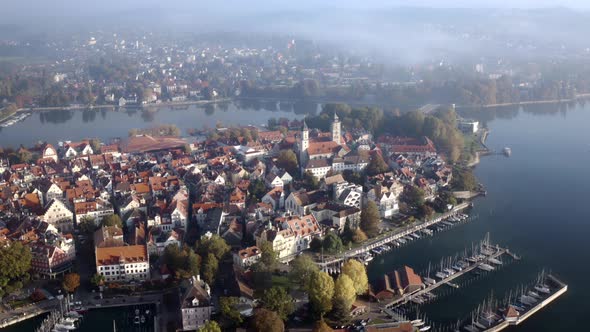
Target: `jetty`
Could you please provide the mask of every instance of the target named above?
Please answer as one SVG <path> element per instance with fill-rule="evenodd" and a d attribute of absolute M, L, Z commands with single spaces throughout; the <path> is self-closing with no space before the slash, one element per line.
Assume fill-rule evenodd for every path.
<path fill-rule="evenodd" d="M 420 297 L 431 292 L 441 286 L 446 285 L 455 288 L 459 288 L 458 284 L 451 282 L 454 280 L 476 269 L 486 266 L 485 261 L 494 260 L 499 258 L 503 255 L 508 254 L 509 256 L 513 256 L 508 249 L 489 245 L 485 247 L 489 250 L 495 251 L 478 262 L 473 262 L 463 269 L 452 274 L 415 292 L 404 295 L 384 305 L 387 308 L 392 308 L 409 302 L 416 298 Z"/>
<path fill-rule="evenodd" d="M 408 236 L 412 234 L 426 229 L 426 228 L 442 222 L 458 214 L 462 211 L 472 206 L 472 203 L 462 203 L 443 215 L 402 230 L 380 237 L 370 240 L 363 246 L 349 250 L 338 256 L 327 259 L 317 263 L 322 270 L 329 273 L 338 272 L 340 267 L 344 261 L 351 258 L 360 257 L 368 254 L 373 250 L 377 248 Z M 296 257 L 286 257 L 281 260 L 287 262 Z"/>

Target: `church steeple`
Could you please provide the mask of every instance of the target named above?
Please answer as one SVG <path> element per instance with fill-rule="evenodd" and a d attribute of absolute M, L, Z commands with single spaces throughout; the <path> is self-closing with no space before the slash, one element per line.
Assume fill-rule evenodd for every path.
<path fill-rule="evenodd" d="M 335 112 L 334 115 L 333 121 L 331 125 L 331 129 L 332 139 L 335 142 L 339 144 L 341 143 L 341 124 L 339 120 L 339 118 Z"/>
<path fill-rule="evenodd" d="M 300 163 L 303 164 L 303 163 L 306 159 L 306 153 L 309 146 L 309 130 L 305 120 L 304 118 L 303 123 L 301 135 L 301 143 L 299 147 L 299 151 Z"/>

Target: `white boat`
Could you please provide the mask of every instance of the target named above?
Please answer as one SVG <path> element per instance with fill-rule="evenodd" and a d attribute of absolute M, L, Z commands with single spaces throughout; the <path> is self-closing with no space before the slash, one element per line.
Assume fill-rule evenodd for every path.
<path fill-rule="evenodd" d="M 76 328 L 75 326 L 59 323 L 57 323 L 54 327 L 54 329 L 61 330 L 75 330 Z"/>
<path fill-rule="evenodd" d="M 407 241 L 403 238 L 400 238 L 396 241 L 398 241 L 402 244 L 405 244 L 406 242 Z"/>
<path fill-rule="evenodd" d="M 489 258 L 488 260 L 489 262 L 497 265 L 501 265 L 503 264 L 502 261 L 499 260 L 495 258 Z"/>
<path fill-rule="evenodd" d="M 366 254 L 368 255 L 364 256 L 363 260 L 366 262 L 369 262 L 373 260 L 374 259 L 373 256 L 370 255 L 370 254 Z"/>
<path fill-rule="evenodd" d="M 424 277 L 424 282 L 427 284 L 433 285 L 436 284 L 436 280 L 426 277 L 425 279 Z"/>
<path fill-rule="evenodd" d="M 421 238 L 418 234 L 414 233 L 409 234 L 416 239 L 420 239 Z"/>
<path fill-rule="evenodd" d="M 533 288 L 538 291 L 542 293 L 549 294 L 551 292 L 549 288 L 543 285 L 537 285 Z"/>
<path fill-rule="evenodd" d="M 483 263 L 482 263 L 478 265 L 478 268 L 484 271 L 488 271 L 487 272 L 494 270 L 495 269 L 491 266 L 487 264 Z"/>
<path fill-rule="evenodd" d="M 437 272 L 435 275 L 437 278 L 444 279 L 448 277 L 449 276 L 445 273 L 441 271 Z"/>
<path fill-rule="evenodd" d="M 414 326 L 420 326 L 424 324 L 425 323 L 421 320 L 423 319 L 415 319 L 417 320 L 413 320 L 409 322 Z M 419 324 L 421 325 L 418 325 Z"/>
<path fill-rule="evenodd" d="M 145 316 L 142 315 L 140 318 L 140 321 L 142 324 L 145 323 L 146 319 L 145 320 Z"/>
<path fill-rule="evenodd" d="M 431 326 L 425 326 L 421 328 L 420 327 L 419 331 L 427 331 L 431 329 Z"/>
<path fill-rule="evenodd" d="M 140 324 L 140 318 L 139 316 L 135 316 L 134 319 L 134 324 Z"/>

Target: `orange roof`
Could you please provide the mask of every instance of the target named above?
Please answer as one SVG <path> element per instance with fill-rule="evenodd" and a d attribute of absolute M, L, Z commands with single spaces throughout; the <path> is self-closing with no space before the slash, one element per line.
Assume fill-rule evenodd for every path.
<path fill-rule="evenodd" d="M 145 246 L 141 245 L 132 245 L 130 246 L 109 247 L 101 248 L 102 247 L 96 248 L 96 260 L 97 266 L 112 265 L 119 264 L 124 262 L 127 263 L 147 262 L 147 250 Z"/>

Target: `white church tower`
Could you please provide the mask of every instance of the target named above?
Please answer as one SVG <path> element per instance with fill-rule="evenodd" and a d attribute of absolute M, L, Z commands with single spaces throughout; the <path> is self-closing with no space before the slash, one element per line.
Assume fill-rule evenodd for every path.
<path fill-rule="evenodd" d="M 334 113 L 334 118 L 332 123 L 331 124 L 331 128 L 332 140 L 337 143 L 341 145 L 341 124 L 338 117 L 336 113 Z"/>
<path fill-rule="evenodd" d="M 309 147 L 309 130 L 306 123 L 304 118 L 303 123 L 303 125 L 301 135 L 301 143 L 299 148 L 299 152 L 300 164 L 302 165 L 305 163 L 307 150 Z"/>

